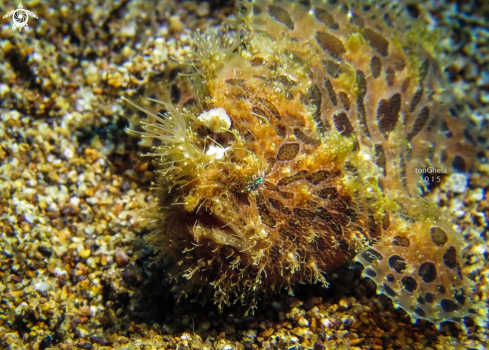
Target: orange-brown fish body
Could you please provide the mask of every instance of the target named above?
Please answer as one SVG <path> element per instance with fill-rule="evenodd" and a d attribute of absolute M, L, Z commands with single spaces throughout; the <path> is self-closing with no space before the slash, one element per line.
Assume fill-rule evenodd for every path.
<path fill-rule="evenodd" d="M 366 268 L 364 274 L 375 281 L 379 289 L 407 311 L 413 319 L 423 318 L 439 323 L 447 319 L 461 323 L 461 318 L 475 312 L 476 304 L 471 299 L 472 285 L 461 271 L 463 241 L 428 198 L 419 198 L 425 185 L 420 182 L 415 169 L 464 161 L 463 154 L 468 148 L 462 141 L 453 140 L 461 154 L 456 154 L 446 147 L 444 132 L 457 123 L 447 114 L 445 82 L 427 34 L 395 6 L 382 1 L 383 11 L 363 2 L 321 1 L 262 1 L 246 2 L 236 28 L 240 39 L 200 36 L 197 40 L 197 55 L 193 62 L 201 76 L 193 82 L 200 104 L 192 109 L 184 111 L 165 105 L 169 113 L 160 117 L 148 113 L 156 122 L 147 125 L 144 136 L 162 141 L 154 152 L 163 164 L 158 184 L 158 202 L 146 215 L 155 232 L 148 241 L 170 265 L 176 289 L 181 295 L 207 293 L 220 305 L 239 301 L 253 306 L 260 294 L 291 288 L 296 283 L 326 281 L 325 274 L 355 256 Z M 401 21 L 407 21 L 405 30 L 399 31 Z"/>

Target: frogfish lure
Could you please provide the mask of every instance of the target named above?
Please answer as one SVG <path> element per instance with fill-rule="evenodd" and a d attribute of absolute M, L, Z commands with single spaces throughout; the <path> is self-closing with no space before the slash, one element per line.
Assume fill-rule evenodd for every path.
<path fill-rule="evenodd" d="M 397 2 L 383 1 L 303 0 L 297 1 L 243 1 L 243 9 L 228 28 L 196 36 L 190 62 L 195 71 L 192 77 L 177 76 L 182 86 L 181 101 L 169 103 L 153 98 L 139 104 L 123 99 L 146 116 L 129 131 L 140 136 L 153 148 L 151 154 L 160 165 L 155 186 L 157 202 L 143 214 L 152 232 L 147 242 L 167 264 L 177 295 L 209 298 L 221 306 L 239 302 L 253 308 L 260 296 L 283 290 L 291 291 L 295 284 L 320 282 L 327 287 L 326 273 L 353 259 L 364 266 L 363 276 L 373 279 L 379 292 L 391 298 L 395 306 L 403 308 L 413 320 L 425 319 L 439 325 L 442 321 L 452 321 L 462 325 L 466 315 L 480 320 L 486 317 L 474 284 L 464 271 L 464 239 L 443 216 L 415 169 L 431 167 L 452 169 L 453 164 L 471 167 L 470 147 L 464 139 L 460 122 L 449 113 L 446 81 L 439 64 L 433 36 Z"/>

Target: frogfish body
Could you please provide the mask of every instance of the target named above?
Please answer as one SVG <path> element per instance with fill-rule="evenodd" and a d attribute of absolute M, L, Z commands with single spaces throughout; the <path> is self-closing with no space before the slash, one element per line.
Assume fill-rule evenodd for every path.
<path fill-rule="evenodd" d="M 461 323 L 466 315 L 480 316 L 473 283 L 463 273 L 463 239 L 433 202 L 426 183 L 416 171 L 430 167 L 451 171 L 453 165 L 470 167 L 469 147 L 464 140 L 458 120 L 448 113 L 449 97 L 431 34 L 396 4 L 385 1 L 374 2 L 329 0 L 276 1 L 256 0 L 247 2 L 226 35 L 204 34 L 195 39 L 195 54 L 189 60 L 196 69 L 194 77 L 187 82 L 194 104 L 187 103 L 185 108 L 155 100 L 146 107 L 126 101 L 148 115 L 133 132 L 154 143 L 152 155 L 160 165 L 156 191 L 158 200 L 145 214 L 148 225 L 154 230 L 148 242 L 168 264 L 178 296 L 205 295 L 221 305 L 239 302 L 253 307 L 261 295 L 290 289 L 297 283 L 327 283 L 326 273 L 354 259 L 364 266 L 363 275 L 375 281 L 379 292 L 386 294 L 414 320 L 427 319 L 437 324 L 447 320 Z"/>

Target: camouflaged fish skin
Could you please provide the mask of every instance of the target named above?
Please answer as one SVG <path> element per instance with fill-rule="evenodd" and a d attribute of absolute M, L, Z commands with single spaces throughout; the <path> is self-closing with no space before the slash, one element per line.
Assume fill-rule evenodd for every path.
<path fill-rule="evenodd" d="M 374 280 L 380 292 L 386 294 L 414 320 L 421 318 L 439 324 L 446 319 L 461 324 L 464 316 L 477 314 L 479 306 L 473 299 L 473 284 L 463 273 L 463 238 L 442 215 L 415 170 L 430 167 L 452 170 L 471 167 L 470 147 L 464 139 L 459 121 L 448 112 L 450 98 L 435 48 L 436 36 L 408 16 L 401 4 L 384 1 L 256 1 L 244 2 L 244 8 L 225 36 L 206 33 L 195 37 L 195 54 L 189 60 L 196 70 L 189 84 L 191 93 L 186 93 L 186 107 L 162 103 L 163 112 L 157 115 L 158 108 L 146 110 L 148 118 L 143 124 L 140 135 L 149 140 L 155 140 L 152 155 L 161 163 L 156 190 L 158 202 L 144 214 L 153 232 L 148 242 L 168 264 L 175 291 L 182 297 L 210 298 L 221 306 L 239 302 L 252 308 L 260 296 L 292 288 L 297 283 L 328 283 L 325 273 L 354 259 L 365 265 L 364 275 Z M 228 117 L 232 125 L 221 122 Z"/>

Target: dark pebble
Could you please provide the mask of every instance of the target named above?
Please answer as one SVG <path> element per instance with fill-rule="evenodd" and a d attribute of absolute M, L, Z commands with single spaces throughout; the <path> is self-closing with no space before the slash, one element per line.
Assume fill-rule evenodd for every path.
<path fill-rule="evenodd" d="M 52 256 L 52 252 L 47 247 L 43 246 L 39 246 L 38 248 L 39 254 L 40 252 L 43 256 L 48 258 Z"/>

